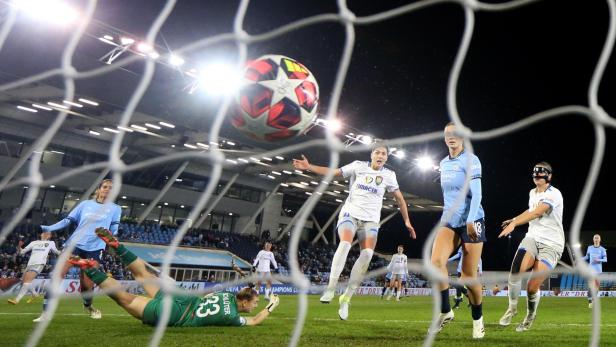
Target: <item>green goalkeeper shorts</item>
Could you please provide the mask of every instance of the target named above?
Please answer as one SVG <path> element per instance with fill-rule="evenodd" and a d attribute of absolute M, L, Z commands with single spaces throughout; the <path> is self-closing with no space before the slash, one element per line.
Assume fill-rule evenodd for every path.
<path fill-rule="evenodd" d="M 181 322 L 184 321 L 194 302 L 200 299 L 193 296 L 175 295 L 171 295 L 171 308 L 170 317 L 167 326 L 176 326 L 181 325 Z M 159 290 L 154 297 L 146 306 L 143 311 L 142 322 L 152 326 L 156 326 L 162 314 L 163 308 L 163 291 Z"/>

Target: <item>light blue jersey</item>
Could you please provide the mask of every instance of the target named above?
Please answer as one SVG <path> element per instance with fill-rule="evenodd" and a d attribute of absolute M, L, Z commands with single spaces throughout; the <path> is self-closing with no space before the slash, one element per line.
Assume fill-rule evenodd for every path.
<path fill-rule="evenodd" d="M 462 247 L 459 247 L 457 252 L 455 255 L 448 259 L 447 263 L 454 261 L 459 260 L 457 267 L 457 273 L 461 274 L 462 270 L 462 264 L 463 254 Z M 482 258 L 479 259 L 478 269 L 478 273 L 482 275 Z"/>
<path fill-rule="evenodd" d="M 78 204 L 70 213 L 66 218 L 50 226 L 41 226 L 41 230 L 52 232 L 63 229 L 72 223 L 76 224 L 76 228 L 65 244 L 69 244 L 69 242 L 75 242 L 75 247 L 87 251 L 93 251 L 105 249 L 105 243 L 95 235 L 95 229 L 101 227 L 111 230 L 114 235 L 117 233 L 121 215 L 121 207 L 113 203 L 107 203 L 103 204 L 99 203 L 94 200 L 87 200 Z"/>
<path fill-rule="evenodd" d="M 587 249 L 586 255 L 584 257 L 585 260 L 589 262 L 589 264 L 593 270 L 597 273 L 602 273 L 602 263 L 607 262 L 607 255 L 606 250 L 603 246 L 595 247 L 594 245 L 590 245 Z"/>
<path fill-rule="evenodd" d="M 481 179 L 482 171 L 481 164 L 477 156 L 462 151 L 456 158 L 445 157 L 440 163 L 440 171 L 441 185 L 443 193 L 444 205 L 442 219 L 443 222 L 453 228 L 458 228 L 478 220 L 485 217 L 481 202 Z M 444 220 L 445 215 L 452 209 L 455 201 L 464 186 L 465 179 L 467 174 L 470 175 L 470 185 L 469 190 L 464 200 L 457 206 L 449 220 Z M 466 166 L 470 155 L 471 167 L 470 172 L 466 173 Z"/>

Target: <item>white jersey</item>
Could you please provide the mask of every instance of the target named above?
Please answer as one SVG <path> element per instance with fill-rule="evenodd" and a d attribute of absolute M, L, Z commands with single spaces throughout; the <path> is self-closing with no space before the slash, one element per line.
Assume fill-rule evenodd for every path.
<path fill-rule="evenodd" d="M 49 252 L 51 251 L 58 255 L 61 253 L 56 247 L 55 242 L 48 240 L 36 240 L 38 241 L 33 241 L 25 248 L 21 250 L 20 254 L 22 255 L 30 251 L 32 252 L 29 261 L 27 265 L 45 265 L 47 262 Z"/>
<path fill-rule="evenodd" d="M 529 211 L 533 210 L 542 203 L 548 204 L 551 208 L 544 215 L 529 222 L 528 232 L 525 236 L 533 238 L 536 241 L 547 245 L 561 252 L 564 250 L 565 241 L 564 230 L 562 222 L 564 204 L 562 195 L 560 191 L 554 187 L 550 185 L 545 192 L 537 193 L 536 189 L 532 189 L 529 194 Z"/>
<path fill-rule="evenodd" d="M 350 192 L 341 210 L 341 215 L 347 213 L 352 217 L 362 221 L 367 221 L 379 223 L 380 219 L 384 193 L 387 192 L 393 192 L 399 189 L 395 172 L 386 168 L 378 170 L 372 169 L 369 162 L 361 161 L 355 161 L 340 168 L 342 175 L 350 180 L 349 186 Z"/>
<path fill-rule="evenodd" d="M 270 272 L 270 263 L 273 264 L 275 269 L 279 269 L 273 253 L 270 251 L 261 250 L 257 255 L 252 265 L 257 267 L 257 271 L 262 272 Z"/>
<path fill-rule="evenodd" d="M 408 270 L 407 265 L 407 256 L 404 254 L 394 254 L 391 259 L 389 266 L 388 264 L 388 269 L 392 274 L 397 275 L 407 274 Z"/>

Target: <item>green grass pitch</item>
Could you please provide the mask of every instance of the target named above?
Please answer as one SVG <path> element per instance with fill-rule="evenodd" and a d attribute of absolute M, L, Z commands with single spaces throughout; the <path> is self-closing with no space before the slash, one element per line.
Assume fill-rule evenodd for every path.
<path fill-rule="evenodd" d="M 300 345 L 305 346 L 421 346 L 430 321 L 431 297 L 408 297 L 399 302 L 382 300 L 376 297 L 355 296 L 352 300 L 349 321 L 340 321 L 337 315 L 338 304 L 319 304 L 317 296 L 309 296 L 309 310 Z M 469 346 L 586 346 L 590 337 L 591 313 L 585 298 L 542 298 L 536 320 L 531 330 L 523 333 L 516 333 L 514 324 L 507 328 L 498 327 L 497 321 L 506 308 L 507 299 L 490 297 L 484 300 L 484 320 L 486 324 L 486 337 L 480 341 L 472 341 L 470 309 L 465 306 L 455 311 L 457 317 L 437 337 L 435 345 L 452 347 Z M 103 312 L 102 320 L 93 320 L 86 316 L 78 299 L 67 299 L 62 301 L 57 313 L 42 339 L 40 346 L 146 346 L 154 330 L 128 315 L 108 297 L 97 297 L 94 305 Z M 287 346 L 295 320 L 297 296 L 282 296 L 280 306 L 260 327 L 242 327 L 168 328 L 161 346 Z M 22 346 L 35 325 L 31 320 L 37 317 L 41 308 L 40 301 L 31 304 L 9 305 L 4 298 L 0 304 L 0 345 L 5 346 Z M 602 315 L 601 346 L 616 346 L 616 299 L 602 299 Z M 525 298 L 520 298 L 520 312 L 513 322 L 521 322 L 525 310 Z M 262 299 L 258 309 L 264 308 L 265 303 Z"/>

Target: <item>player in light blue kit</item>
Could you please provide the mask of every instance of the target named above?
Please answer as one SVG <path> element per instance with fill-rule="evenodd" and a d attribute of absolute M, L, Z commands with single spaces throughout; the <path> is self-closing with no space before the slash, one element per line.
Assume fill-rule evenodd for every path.
<path fill-rule="evenodd" d="M 76 225 L 75 230 L 66 242 L 64 248 L 74 242 L 73 256 L 77 256 L 83 259 L 93 259 L 100 263 L 106 245 L 95 233 L 95 229 L 101 227 L 111 230 L 115 236 L 117 232 L 121 216 L 121 208 L 116 204 L 105 201 L 112 187 L 112 180 L 106 178 L 100 184 L 95 193 L 95 199 L 82 201 L 72 210 L 66 218 L 50 226 L 41 225 L 42 232 L 54 232 L 65 228 L 72 224 Z M 99 319 L 103 316 L 100 311 L 92 306 L 92 297 L 89 295 L 94 286 L 93 282 L 81 271 L 80 276 L 80 282 L 84 308 L 93 319 Z M 38 322 L 49 318 L 45 313 L 49 295 L 46 291 L 42 315 L 33 321 Z M 69 262 L 65 262 L 60 278 L 64 278 L 69 269 L 73 266 Z"/>
<path fill-rule="evenodd" d="M 481 203 L 482 193 L 481 181 L 482 169 L 478 156 L 465 152 L 462 138 L 455 134 L 456 127 L 454 123 L 448 123 L 444 131 L 444 138 L 449 150 L 449 155 L 440 162 L 440 174 L 444 203 L 443 214 L 441 218 L 442 225 L 438 231 L 433 245 L 431 262 L 444 276 L 448 277 L 447 259 L 460 244 L 464 255 L 461 264 L 461 279 L 476 279 L 478 265 L 481 255 L 484 241 L 486 243 L 484 213 Z M 485 336 L 482 312 L 482 285 L 478 284 L 467 285 L 471 306 L 473 322 L 473 338 L 479 339 Z M 449 301 L 449 284 L 445 282 L 433 283 L 434 290 L 439 290 L 441 294 L 441 313 L 436 332 L 440 331 L 445 325 L 454 319 L 454 314 Z M 454 202 L 458 197 L 468 176 L 471 180 L 469 190 L 462 202 L 454 207 Z M 452 217 L 444 219 L 450 212 Z"/>
<path fill-rule="evenodd" d="M 586 253 L 583 259 L 589 262 L 591 268 L 598 274 L 602 273 L 602 263 L 607 262 L 607 256 L 606 249 L 600 245 L 601 241 L 601 237 L 598 233 L 593 236 L 593 245 L 588 246 Z M 595 280 L 595 285 L 594 289 L 589 286 L 588 295 L 588 307 L 592 308 L 593 303 L 592 301 L 591 290 L 599 290 L 600 284 L 599 280 Z"/>
<path fill-rule="evenodd" d="M 468 291 L 465 286 L 457 284 L 452 286 L 456 289 L 456 294 L 454 300 L 454 304 L 453 309 L 458 309 L 463 300 L 462 294 L 468 297 Z M 448 259 L 448 263 L 455 261 L 459 259 L 456 272 L 458 278 L 460 278 L 462 274 L 463 252 L 462 247 L 459 247 L 457 253 L 453 256 Z M 482 274 L 482 260 L 480 257 L 477 271 L 479 276 L 483 275 Z M 469 304 L 470 307 L 470 301 Z"/>

